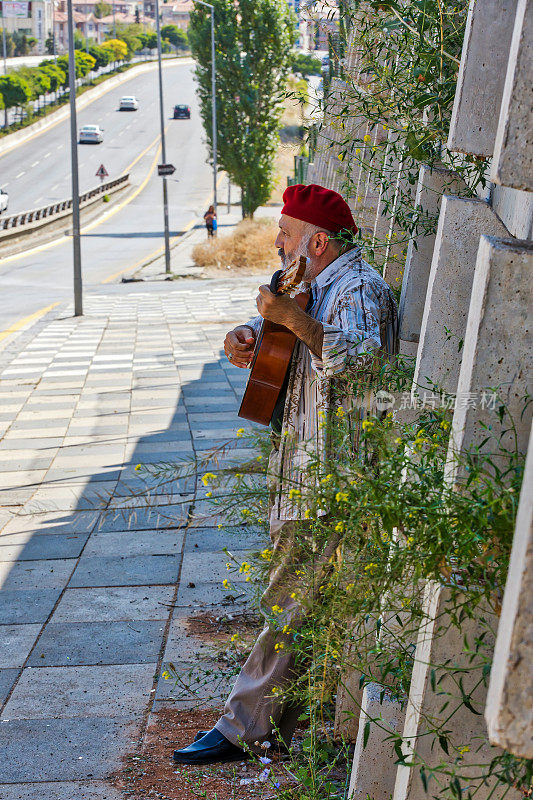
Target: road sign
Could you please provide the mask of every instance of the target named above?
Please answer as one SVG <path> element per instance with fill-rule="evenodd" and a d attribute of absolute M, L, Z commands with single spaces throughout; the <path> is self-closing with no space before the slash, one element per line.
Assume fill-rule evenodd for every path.
<path fill-rule="evenodd" d="M 177 169 L 171 164 L 158 164 L 158 175 L 163 176 L 172 175 Z"/>
<path fill-rule="evenodd" d="M 96 176 L 100 178 L 102 182 L 104 178 L 109 176 L 109 174 L 103 164 L 102 163 L 96 173 Z"/>

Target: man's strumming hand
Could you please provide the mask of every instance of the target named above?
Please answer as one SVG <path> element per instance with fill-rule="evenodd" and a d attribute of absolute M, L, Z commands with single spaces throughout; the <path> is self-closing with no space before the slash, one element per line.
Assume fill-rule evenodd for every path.
<path fill-rule="evenodd" d="M 243 325 L 235 328 L 227 333 L 224 342 L 224 351 L 231 363 L 240 368 L 247 368 L 253 357 L 255 342 L 255 334 L 249 326 Z"/>

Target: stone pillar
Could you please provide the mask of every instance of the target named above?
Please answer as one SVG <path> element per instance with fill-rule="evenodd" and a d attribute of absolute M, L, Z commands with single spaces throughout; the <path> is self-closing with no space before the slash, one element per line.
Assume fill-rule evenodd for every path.
<path fill-rule="evenodd" d="M 423 316 L 413 385 L 432 388 L 436 384 L 443 390 L 452 394 L 456 393 L 461 357 L 461 343 L 464 339 L 475 265 L 480 236 L 484 234 L 506 237 L 507 232 L 488 204 L 481 200 L 467 199 L 443 195 Z"/>
<path fill-rule="evenodd" d="M 521 495 L 519 505 L 509 569 L 497 637 L 486 706 L 485 717 L 491 742 L 521 757 L 533 759 L 533 490 L 533 430 L 532 426 Z"/>
<path fill-rule="evenodd" d="M 404 722 L 404 715 L 398 702 L 392 700 L 380 685 L 372 683 L 366 686 L 363 692 L 359 725 L 354 755 L 348 796 L 350 800 L 390 800 L 395 781 L 396 771 L 394 748 L 388 737 L 391 733 L 397 733 L 402 729 Z M 370 730 L 366 746 L 364 745 L 365 728 L 370 721 Z"/>
<path fill-rule="evenodd" d="M 456 454 L 473 447 L 484 447 L 493 454 L 495 446 L 479 423 L 483 423 L 506 443 L 509 418 L 499 419 L 497 403 L 494 409 L 490 403 L 490 387 L 502 387 L 503 399 L 515 421 L 513 445 L 524 453 L 530 428 L 531 413 L 522 400 L 529 391 L 533 364 L 532 316 L 533 300 L 532 289 L 533 245 L 512 240 L 503 241 L 482 235 L 477 259 L 466 328 L 464 352 L 458 381 L 457 396 L 446 473 L 447 483 L 455 483 L 457 472 Z M 474 715 L 462 702 L 451 718 L 450 709 L 442 710 L 447 693 L 453 694 L 453 667 L 464 668 L 463 689 L 476 711 L 480 712 L 486 702 L 486 687 L 480 679 L 480 671 L 469 670 L 471 653 L 463 654 L 464 641 L 484 640 L 485 654 L 489 654 L 497 619 L 489 608 L 478 608 L 472 617 L 466 617 L 459 626 L 449 624 L 450 597 L 449 590 L 432 581 L 427 583 L 423 603 L 425 621 L 421 626 L 417 644 L 403 736 L 405 753 L 413 766 L 399 766 L 392 800 L 424 800 L 428 797 L 415 763 L 423 762 L 432 767 L 461 755 L 464 775 L 479 774 L 479 764 L 488 764 L 498 751 L 489 745 L 487 731 L 481 714 Z M 509 796 L 509 788 L 488 777 L 485 785 L 475 790 L 477 799 Z M 427 737 L 428 721 L 444 724 L 446 720 L 449 757 L 432 735 Z M 442 675 L 432 680 L 431 665 L 448 665 Z M 471 748 L 461 753 L 457 748 L 462 745 Z M 484 402 L 482 392 L 488 389 Z"/>
<path fill-rule="evenodd" d="M 517 0 L 470 0 L 469 10 L 448 141 L 448 147 L 453 151 L 490 157 L 493 153 L 513 28 L 511 22 L 516 12 Z"/>
<path fill-rule="evenodd" d="M 509 58 L 494 152 L 491 178 L 495 181 L 517 189 L 533 191 L 533 61 L 533 0 L 519 0 Z"/>
<path fill-rule="evenodd" d="M 419 343 L 422 319 L 435 240 L 435 233 L 426 233 L 422 229 L 419 235 L 409 241 L 406 266 L 403 278 L 399 311 L 400 319 L 400 340 Z M 462 180 L 451 170 L 421 166 L 415 202 L 416 207 L 428 222 L 438 217 L 442 197 L 445 192 L 454 193 L 465 186 Z"/>

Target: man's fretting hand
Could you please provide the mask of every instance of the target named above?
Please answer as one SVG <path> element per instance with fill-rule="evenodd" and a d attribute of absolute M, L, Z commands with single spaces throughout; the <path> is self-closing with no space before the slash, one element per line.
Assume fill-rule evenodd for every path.
<path fill-rule="evenodd" d="M 283 325 L 294 333 L 303 343 L 307 345 L 314 355 L 321 359 L 324 331 L 322 324 L 303 311 L 295 300 L 286 295 L 276 295 L 271 292 L 268 286 L 262 284 L 259 288 L 259 294 L 256 300 L 258 310 L 262 317 L 274 323 Z"/>
<path fill-rule="evenodd" d="M 224 351 L 231 363 L 240 368 L 247 368 L 253 357 L 255 342 L 255 336 L 253 331 L 249 326 L 243 325 L 235 328 L 227 333 L 224 342 Z"/>

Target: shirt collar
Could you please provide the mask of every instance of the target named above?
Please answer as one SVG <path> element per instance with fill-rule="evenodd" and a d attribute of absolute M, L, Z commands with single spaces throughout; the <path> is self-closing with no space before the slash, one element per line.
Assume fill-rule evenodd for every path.
<path fill-rule="evenodd" d="M 319 290 L 324 288 L 330 284 L 338 277 L 339 273 L 345 269 L 351 262 L 353 260 L 354 254 L 353 249 L 341 255 L 322 270 L 311 282 L 311 286 L 316 289 Z"/>

